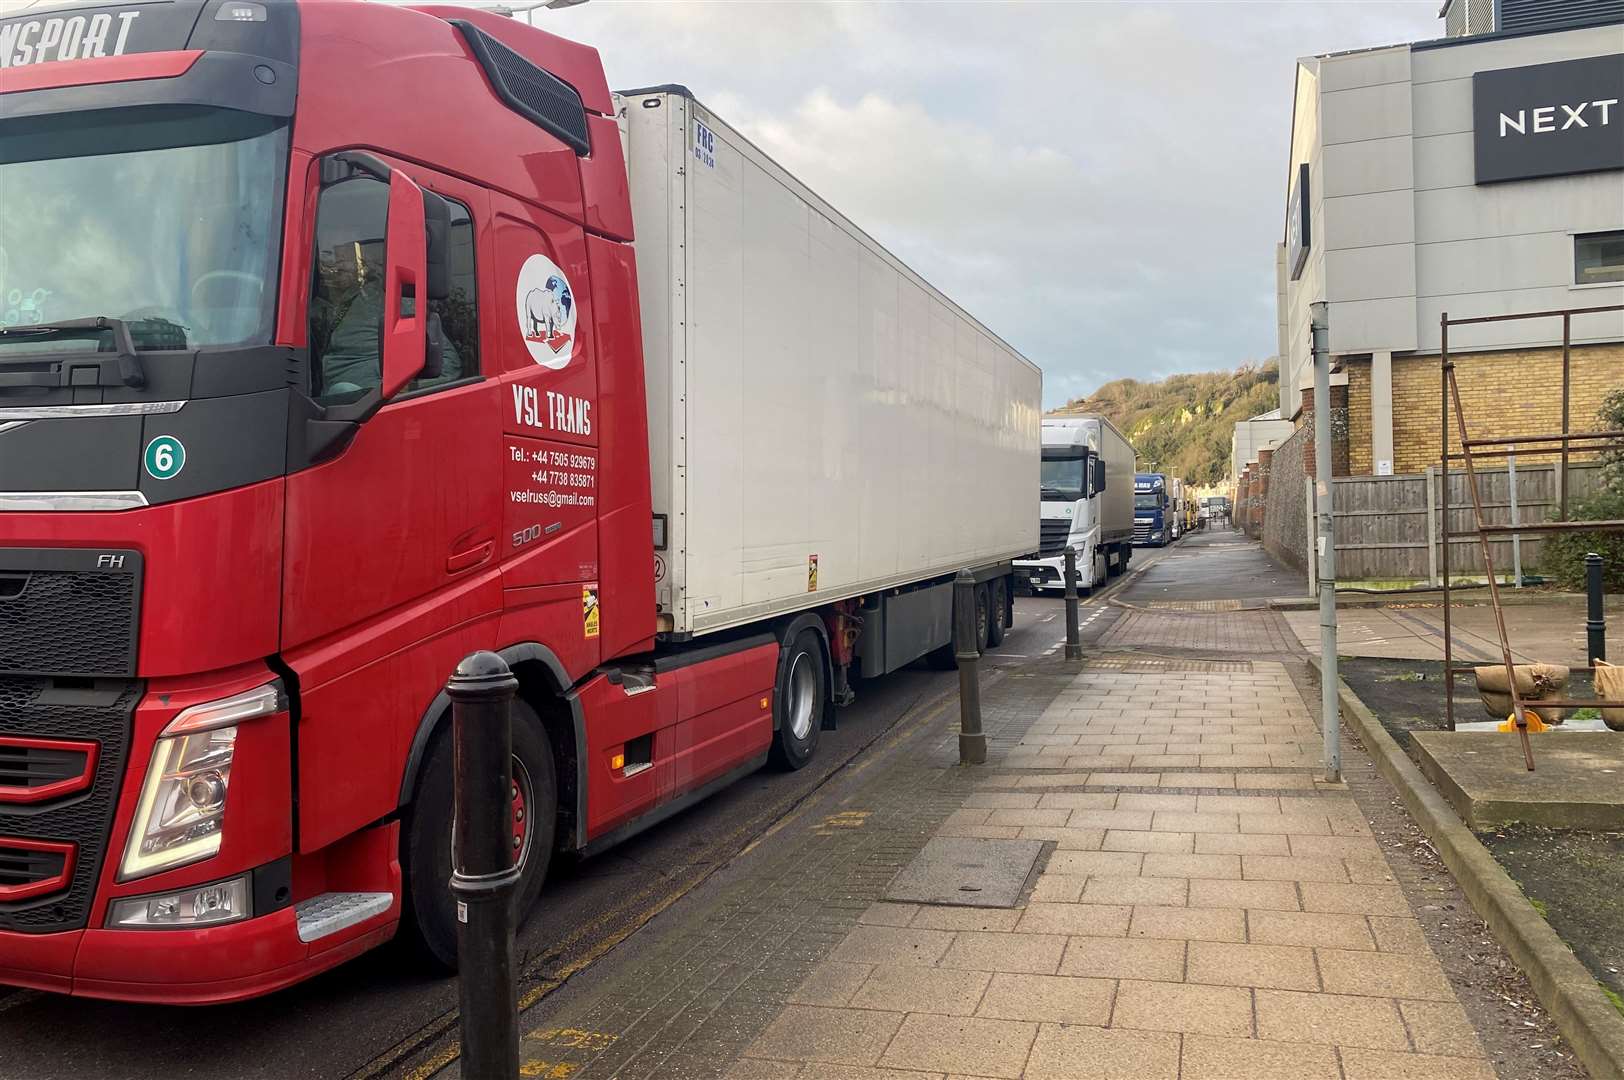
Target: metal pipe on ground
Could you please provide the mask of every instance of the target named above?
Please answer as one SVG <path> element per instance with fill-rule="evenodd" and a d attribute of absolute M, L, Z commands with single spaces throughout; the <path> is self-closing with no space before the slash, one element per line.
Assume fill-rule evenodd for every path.
<path fill-rule="evenodd" d="M 979 641 L 975 577 L 967 570 L 961 570 L 955 578 L 953 594 L 954 638 L 959 676 L 961 728 L 959 736 L 959 760 L 962 765 L 983 764 L 986 760 L 986 738 L 983 732 L 979 695 Z"/>
<path fill-rule="evenodd" d="M 456 905 L 459 960 L 459 991 L 462 1075 L 470 1080 L 509 1080 L 519 1074 L 513 895 L 522 871 L 514 852 L 511 705 L 518 683 L 506 662 L 496 654 L 482 651 L 467 656 L 445 687 L 452 704 L 454 767 L 454 815 L 451 890 Z"/>
<path fill-rule="evenodd" d="M 1064 657 L 1068 660 L 1079 660 L 1083 657 L 1080 638 L 1079 605 L 1077 578 L 1076 552 L 1074 547 L 1069 546 L 1064 549 L 1064 586 L 1066 638 Z"/>

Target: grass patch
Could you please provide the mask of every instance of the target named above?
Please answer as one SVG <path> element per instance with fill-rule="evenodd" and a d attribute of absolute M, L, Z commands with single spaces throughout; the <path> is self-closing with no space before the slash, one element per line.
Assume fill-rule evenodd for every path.
<path fill-rule="evenodd" d="M 1401 682 L 1410 683 L 1424 682 L 1427 678 L 1426 673 L 1419 671 L 1412 671 L 1387 675 L 1377 676 L 1375 681 L 1385 683 Z"/>
<path fill-rule="evenodd" d="M 1549 920 L 1548 906 L 1543 901 L 1534 898 L 1530 898 L 1530 904 L 1539 915 L 1544 919 Z"/>
<path fill-rule="evenodd" d="M 1601 715 L 1599 709 L 1592 707 L 1587 707 L 1576 710 L 1570 715 L 1569 719 L 1583 721 L 1590 721 L 1600 719 Z"/>
<path fill-rule="evenodd" d="M 1624 999 L 1617 993 L 1605 985 L 1598 982 L 1598 984 L 1615 1010 L 1624 1016 Z"/>

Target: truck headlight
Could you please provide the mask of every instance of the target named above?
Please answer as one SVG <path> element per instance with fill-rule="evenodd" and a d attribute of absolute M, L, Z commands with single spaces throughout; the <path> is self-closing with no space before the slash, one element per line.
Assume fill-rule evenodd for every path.
<path fill-rule="evenodd" d="M 238 722 L 282 711 L 286 705 L 276 682 L 237 695 L 185 709 L 168 724 L 156 741 L 123 855 L 118 879 L 128 880 L 212 857 L 220 849 Z"/>

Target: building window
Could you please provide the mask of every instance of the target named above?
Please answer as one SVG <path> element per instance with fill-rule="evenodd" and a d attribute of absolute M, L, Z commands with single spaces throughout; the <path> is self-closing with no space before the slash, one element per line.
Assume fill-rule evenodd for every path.
<path fill-rule="evenodd" d="M 1624 231 L 1607 232 L 1576 235 L 1574 239 L 1575 265 L 1575 285 L 1624 282 Z"/>

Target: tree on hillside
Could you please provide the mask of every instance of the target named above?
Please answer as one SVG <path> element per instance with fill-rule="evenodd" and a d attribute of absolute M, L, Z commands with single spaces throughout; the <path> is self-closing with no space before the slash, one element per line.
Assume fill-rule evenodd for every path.
<path fill-rule="evenodd" d="M 1277 403 L 1277 368 L 1272 362 L 1264 364 L 1248 363 L 1231 372 L 1180 373 L 1156 383 L 1127 378 L 1109 382 L 1087 397 L 1068 402 L 1058 413 L 1097 413 L 1107 417 L 1128 436 L 1142 462 L 1156 462 L 1156 469 L 1199 486 L 1214 485 L 1228 476 L 1233 424 L 1274 408 Z"/>

